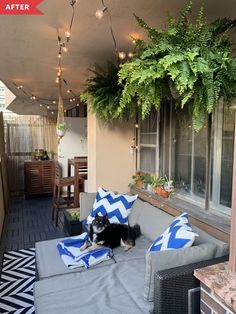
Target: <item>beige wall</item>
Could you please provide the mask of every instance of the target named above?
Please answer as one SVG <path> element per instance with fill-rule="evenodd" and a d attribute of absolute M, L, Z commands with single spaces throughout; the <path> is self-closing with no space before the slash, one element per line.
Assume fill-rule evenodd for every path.
<path fill-rule="evenodd" d="M 96 120 L 95 116 L 90 112 L 88 112 L 88 164 L 89 168 L 88 185 L 88 192 L 95 192 L 99 186 L 121 193 L 124 193 L 130 191 L 128 185 L 131 180 L 131 177 L 135 170 L 135 155 L 131 153 L 130 147 L 133 136 L 133 123 L 125 123 L 121 126 L 116 124 L 111 127 L 104 126 Z"/>

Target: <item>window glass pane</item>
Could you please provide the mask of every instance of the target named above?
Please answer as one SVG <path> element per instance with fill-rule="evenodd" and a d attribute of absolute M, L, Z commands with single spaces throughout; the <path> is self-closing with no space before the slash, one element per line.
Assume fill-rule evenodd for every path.
<path fill-rule="evenodd" d="M 194 145 L 193 172 L 193 190 L 194 194 L 204 198 L 205 194 L 206 172 L 206 159 L 207 129 L 205 125 L 204 125 L 202 129 L 198 132 L 194 132 Z"/>
<path fill-rule="evenodd" d="M 157 111 L 153 108 L 150 113 L 150 114 L 145 120 L 141 122 L 140 137 L 140 143 L 143 144 L 152 144 L 156 145 L 157 135 Z"/>
<path fill-rule="evenodd" d="M 172 126 L 173 130 L 172 147 L 171 146 L 172 154 L 172 171 L 173 173 L 172 178 L 174 175 L 175 186 L 180 192 L 187 193 L 191 192 L 191 166 L 192 156 L 191 158 L 192 150 L 192 128 L 191 119 L 188 114 L 186 110 L 179 110 L 181 109 L 175 111 L 175 113 L 173 117 L 173 121 Z"/>
<path fill-rule="evenodd" d="M 233 158 L 234 138 L 234 112 L 231 108 L 231 110 L 225 106 L 224 111 L 223 121 L 222 142 L 222 150 L 221 169 L 221 173 L 220 196 L 220 204 L 225 205 L 223 206 L 231 207 L 232 187 Z"/>
<path fill-rule="evenodd" d="M 146 172 L 156 172 L 156 166 L 155 168 L 156 160 L 156 148 L 142 147 L 140 147 L 140 170 Z"/>

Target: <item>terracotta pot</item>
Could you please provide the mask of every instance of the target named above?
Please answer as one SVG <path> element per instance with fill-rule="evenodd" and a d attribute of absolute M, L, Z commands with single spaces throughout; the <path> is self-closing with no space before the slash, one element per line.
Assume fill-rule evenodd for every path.
<path fill-rule="evenodd" d="M 160 196 L 164 198 L 168 198 L 169 196 L 169 192 L 166 191 L 162 188 L 160 195 Z"/>
<path fill-rule="evenodd" d="M 135 184 L 136 186 L 141 188 L 144 187 L 144 182 L 140 181 L 137 181 Z"/>
<path fill-rule="evenodd" d="M 161 192 L 163 188 L 160 186 L 156 186 L 158 187 L 154 187 L 153 190 L 155 194 L 160 195 L 161 195 Z"/>

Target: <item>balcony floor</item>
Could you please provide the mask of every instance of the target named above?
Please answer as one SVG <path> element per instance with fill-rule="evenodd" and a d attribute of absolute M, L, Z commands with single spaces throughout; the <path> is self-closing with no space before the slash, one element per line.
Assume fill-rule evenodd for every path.
<path fill-rule="evenodd" d="M 52 198 L 46 197 L 41 198 L 37 198 L 26 200 L 23 198 L 16 198 L 12 199 L 9 208 L 7 215 L 6 214 L 0 245 L 0 268 L 1 270 L 3 254 L 5 251 L 24 249 L 34 247 L 37 241 L 47 240 L 66 236 L 66 234 L 61 223 L 62 217 L 59 220 L 59 225 L 56 229 L 55 224 L 51 219 L 52 203 Z"/>

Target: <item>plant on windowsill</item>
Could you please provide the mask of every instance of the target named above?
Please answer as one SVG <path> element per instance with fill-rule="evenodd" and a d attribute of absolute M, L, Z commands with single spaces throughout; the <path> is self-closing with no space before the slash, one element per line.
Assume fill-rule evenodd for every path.
<path fill-rule="evenodd" d="M 188 106 L 193 118 L 194 131 L 200 130 L 206 117 L 206 115 L 212 113 L 220 98 L 227 102 L 229 102 L 236 97 L 236 58 L 231 55 L 232 49 L 232 44 L 230 41 L 228 31 L 232 28 L 236 26 L 236 20 L 232 20 L 225 18 L 219 19 L 207 25 L 203 12 L 203 8 L 201 8 L 195 21 L 190 19 L 192 4 L 192 0 L 189 0 L 185 8 L 180 14 L 178 21 L 170 16 L 168 17 L 167 26 L 164 30 L 157 30 L 151 27 L 135 15 L 138 24 L 147 32 L 150 42 L 138 41 L 140 48 L 140 53 L 135 59 L 122 65 L 119 74 L 119 82 L 124 84 L 124 86 L 118 110 L 121 113 L 132 100 L 133 98 L 138 99 L 139 107 L 141 110 L 143 119 L 149 114 L 152 106 L 158 107 L 163 99 L 168 99 L 179 98 L 175 101 L 175 105 L 183 107 Z"/>
<path fill-rule="evenodd" d="M 132 185 L 136 185 L 137 187 L 144 188 L 145 186 L 145 174 L 143 172 L 139 171 L 137 172 L 136 173 L 136 174 L 132 176 L 131 186 Z"/>
<path fill-rule="evenodd" d="M 164 186 L 165 181 L 163 177 L 159 177 L 155 175 L 154 174 L 152 180 L 153 192 L 156 194 L 161 196 L 162 191 L 164 190 L 163 186 Z"/>
<path fill-rule="evenodd" d="M 150 173 L 146 173 L 144 174 L 144 178 L 145 188 L 146 188 L 148 192 L 153 192 L 152 182 L 154 174 Z"/>

